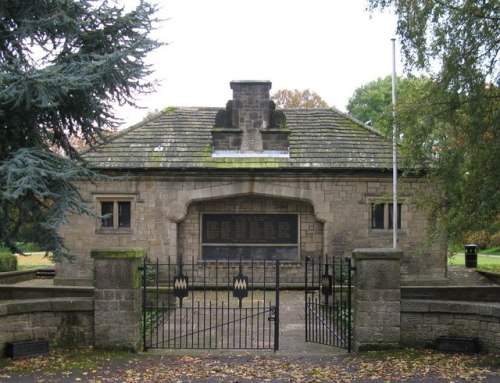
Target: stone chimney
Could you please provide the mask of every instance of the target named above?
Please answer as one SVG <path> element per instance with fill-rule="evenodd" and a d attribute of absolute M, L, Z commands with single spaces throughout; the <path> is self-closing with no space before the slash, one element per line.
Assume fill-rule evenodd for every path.
<path fill-rule="evenodd" d="M 242 133 L 241 151 L 246 152 L 259 152 L 263 151 L 261 130 L 265 130 L 269 127 L 270 121 L 270 97 L 269 92 L 271 88 L 271 81 L 232 81 L 230 85 L 233 92 L 232 115 L 232 122 L 233 126 L 240 129 Z"/>
<path fill-rule="evenodd" d="M 275 105 L 270 98 L 271 81 L 252 81 L 245 80 L 241 81 L 232 81 L 230 85 L 233 92 L 233 99 L 228 102 L 225 110 L 219 110 L 216 116 L 212 135 L 213 153 L 225 152 L 234 156 L 236 152 L 242 155 L 272 156 L 272 152 L 288 153 L 288 138 L 289 132 L 286 127 L 286 119 L 283 111 L 275 111 Z"/>

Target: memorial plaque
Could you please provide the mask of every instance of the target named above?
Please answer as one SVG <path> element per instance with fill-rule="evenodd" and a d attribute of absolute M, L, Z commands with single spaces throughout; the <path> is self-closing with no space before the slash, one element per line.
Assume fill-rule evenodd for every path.
<path fill-rule="evenodd" d="M 298 260 L 299 226 L 298 214 L 224 214 L 208 213 L 202 215 L 201 233 L 202 251 L 203 259 L 210 260 L 220 259 L 265 260 Z"/>
<path fill-rule="evenodd" d="M 240 244 L 298 244 L 298 214 L 202 214 L 202 243 L 207 244 L 211 243 Z"/>

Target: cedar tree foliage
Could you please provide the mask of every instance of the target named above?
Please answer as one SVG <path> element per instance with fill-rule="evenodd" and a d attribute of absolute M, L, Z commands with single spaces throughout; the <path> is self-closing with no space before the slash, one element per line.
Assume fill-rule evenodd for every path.
<path fill-rule="evenodd" d="M 452 241 L 459 242 L 464 231 L 485 229 L 491 232 L 499 230 L 500 218 L 500 89 L 500 3 L 496 0 L 369 0 L 369 10 L 392 8 L 397 17 L 397 32 L 407 72 L 427 76 L 430 81 L 412 95 L 412 99 L 397 107 L 397 124 L 403 131 L 402 151 L 413 169 L 421 169 L 438 189 L 429 193 L 421 200 L 424 207 L 430 208 L 433 227 L 438 232 L 447 233 Z"/>
<path fill-rule="evenodd" d="M 147 54 L 162 44 L 149 37 L 155 25 L 156 6 L 141 0 L 130 12 L 107 0 L 0 0 L 0 241 L 16 252 L 15 241 L 37 242 L 43 250 L 53 251 L 55 259 L 65 255 L 62 238 L 57 234 L 59 225 L 64 222 L 69 214 L 92 213 L 82 200 L 76 188 L 70 182 L 74 180 L 95 180 L 98 176 L 86 167 L 72 143 L 77 138 L 91 145 L 105 136 L 106 129 L 114 129 L 121 121 L 112 113 L 115 105 L 134 104 L 134 94 L 151 92 L 155 85 L 147 79 L 151 72 L 151 67 L 144 62 Z"/>

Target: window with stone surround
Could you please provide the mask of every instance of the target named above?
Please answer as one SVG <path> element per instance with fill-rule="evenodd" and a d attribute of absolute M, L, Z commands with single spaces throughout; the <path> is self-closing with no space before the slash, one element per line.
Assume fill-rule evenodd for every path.
<path fill-rule="evenodd" d="M 371 229 L 378 230 L 387 230 L 393 228 L 393 203 L 371 203 Z M 397 229 L 401 229 L 402 205 L 401 203 L 398 203 L 398 218 Z"/>
<path fill-rule="evenodd" d="M 129 196 L 98 196 L 96 199 L 97 207 L 96 205 L 97 212 L 100 218 L 97 230 L 98 233 L 125 233 L 132 232 L 132 206 L 133 198 Z"/>

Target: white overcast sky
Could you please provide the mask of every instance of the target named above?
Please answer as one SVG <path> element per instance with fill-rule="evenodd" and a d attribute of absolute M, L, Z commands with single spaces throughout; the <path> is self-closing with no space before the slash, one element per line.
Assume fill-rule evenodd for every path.
<path fill-rule="evenodd" d="M 395 34 L 396 22 L 393 14 L 377 12 L 371 16 L 366 10 L 367 0 L 149 0 L 160 4 L 159 18 L 165 19 L 154 33 L 154 37 L 168 44 L 150 55 L 149 59 L 155 71 L 154 77 L 160 81 L 156 93 L 139 97 L 138 103 L 146 109 L 136 110 L 129 108 L 118 109 L 119 115 L 126 120 L 125 127 L 138 122 L 150 111 L 161 110 L 169 106 L 215 106 L 223 108 L 232 95 L 229 85 L 230 80 L 268 80 L 272 82 L 271 94 L 280 89 L 309 89 L 316 92 L 330 105 L 344 111 L 349 98 L 356 88 L 366 83 L 391 74 L 392 70 L 392 46 L 391 39 Z M 129 7 L 132 0 L 120 0 Z M 401 73 L 401 65 L 398 59 L 397 71 Z"/>

